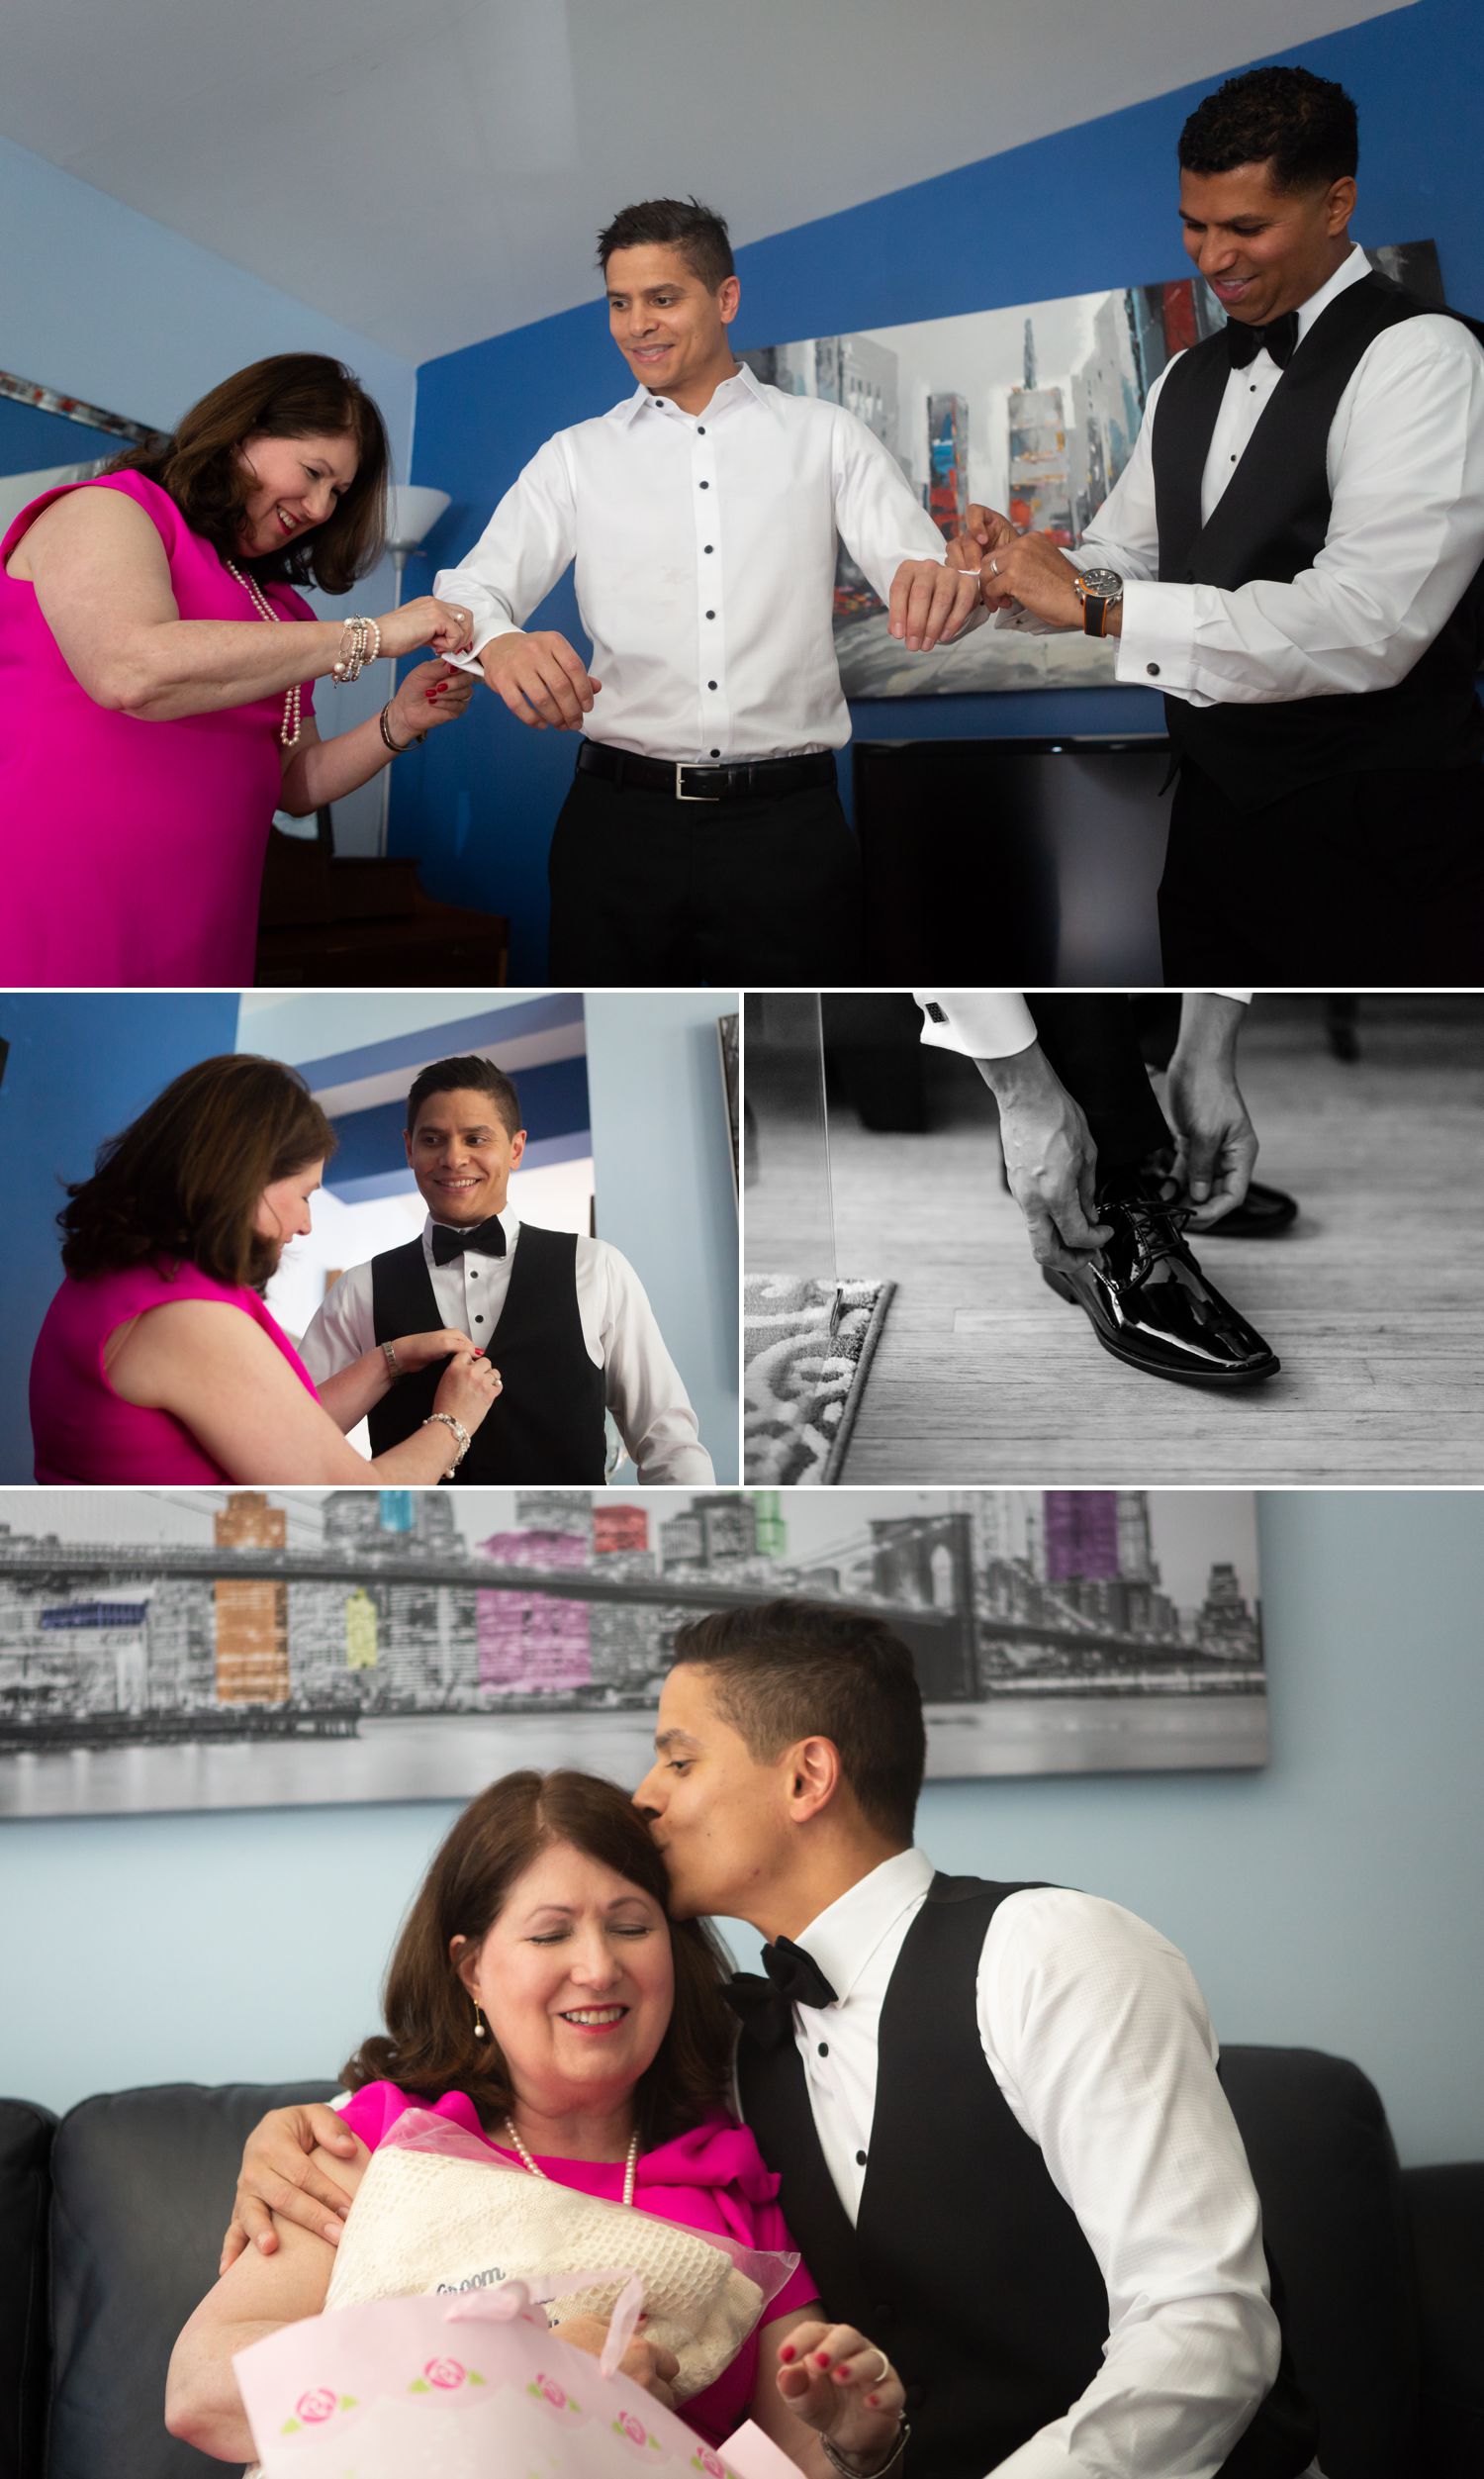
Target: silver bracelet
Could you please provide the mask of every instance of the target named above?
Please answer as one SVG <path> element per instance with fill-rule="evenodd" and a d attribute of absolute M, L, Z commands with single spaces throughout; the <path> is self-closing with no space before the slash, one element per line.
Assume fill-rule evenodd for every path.
<path fill-rule="evenodd" d="M 385 1340 L 380 1347 L 385 1357 L 390 1380 L 394 1383 L 399 1380 L 403 1372 L 397 1359 L 394 1342 Z"/>
<path fill-rule="evenodd" d="M 885 2479 L 885 2474 L 893 2469 L 903 2454 L 911 2433 L 909 2423 L 903 2418 L 899 2424 L 896 2437 L 889 2455 L 872 2471 L 866 2472 L 840 2452 L 827 2435 L 820 2433 L 819 2441 L 827 2459 L 843 2479 Z"/>
<path fill-rule="evenodd" d="M 458 1450 L 451 1466 L 446 1468 L 450 1471 L 457 1470 L 467 1454 L 472 1443 L 470 1434 L 456 1417 L 446 1412 L 434 1411 L 419 1424 L 425 1426 L 439 1423 L 447 1426 L 459 1441 Z"/>

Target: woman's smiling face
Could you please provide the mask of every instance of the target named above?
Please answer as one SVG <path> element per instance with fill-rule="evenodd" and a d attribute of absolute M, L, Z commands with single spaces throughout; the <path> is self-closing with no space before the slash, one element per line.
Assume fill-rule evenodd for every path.
<path fill-rule="evenodd" d="M 497 1919 L 478 1948 L 464 1946 L 454 1956 L 462 1981 L 483 2009 L 505 2057 L 516 2099 L 543 2113 L 615 2105 L 651 2065 L 668 2029 L 674 2001 L 674 1967 L 668 1920 L 653 1896 L 566 1842 L 544 1850 L 514 1882 Z"/>
<path fill-rule="evenodd" d="M 355 440 L 349 433 L 281 437 L 260 433 L 245 438 L 236 454 L 248 474 L 248 489 L 239 525 L 239 553 L 246 558 L 262 557 L 325 522 L 354 480 L 359 465 Z"/>

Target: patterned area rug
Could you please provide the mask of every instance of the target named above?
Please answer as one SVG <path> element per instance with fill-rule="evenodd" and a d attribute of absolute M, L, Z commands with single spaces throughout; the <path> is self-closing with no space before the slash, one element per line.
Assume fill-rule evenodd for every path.
<path fill-rule="evenodd" d="M 860 1280 L 838 1283 L 797 1276 L 752 1276 L 744 1281 L 744 1478 L 753 1485 L 825 1485 L 839 1481 L 849 1440 L 894 1287 L 891 1282 Z"/>

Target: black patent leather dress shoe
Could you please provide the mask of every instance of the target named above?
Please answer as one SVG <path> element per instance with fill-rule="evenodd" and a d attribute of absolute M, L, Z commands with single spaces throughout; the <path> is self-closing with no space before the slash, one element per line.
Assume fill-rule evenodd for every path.
<path fill-rule="evenodd" d="M 1268 1238 L 1288 1229 L 1297 1218 L 1299 1207 L 1295 1198 L 1281 1191 L 1252 1180 L 1241 1205 L 1199 1234 L 1203 1240 L 1211 1237 Z M 1141 1171 L 1146 1185 L 1158 1192 L 1159 1181 L 1170 1181 L 1175 1157 L 1172 1149 L 1146 1157 Z"/>
<path fill-rule="evenodd" d="M 1228 1388 L 1261 1382 L 1276 1373 L 1280 1363 L 1263 1339 L 1207 1281 L 1183 1238 L 1187 1213 L 1164 1206 L 1137 1175 L 1123 1175 L 1109 1183 L 1098 1201 L 1097 1217 L 1113 1226 L 1113 1238 L 1071 1272 L 1043 1268 L 1044 1280 L 1062 1297 L 1085 1309 L 1099 1344 L 1116 1359 L 1155 1377 L 1190 1384 Z"/>
<path fill-rule="evenodd" d="M 1219 1237 L 1265 1238 L 1277 1235 L 1290 1227 L 1297 1217 L 1299 1209 L 1296 1198 L 1279 1190 L 1252 1180 L 1242 1203 L 1215 1223 L 1201 1231 L 1202 1241 Z"/>

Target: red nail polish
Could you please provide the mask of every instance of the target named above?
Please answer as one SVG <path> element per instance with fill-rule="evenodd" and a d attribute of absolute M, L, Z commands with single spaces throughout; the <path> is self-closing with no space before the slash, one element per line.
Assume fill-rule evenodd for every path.
<path fill-rule="evenodd" d="M 875 2409 L 880 2407 L 880 2398 L 875 2394 L 871 2394 L 866 2397 L 866 2406 Z"/>
<path fill-rule="evenodd" d="M 792 2345 L 786 2343 L 781 2348 L 779 2354 L 781 2363 L 791 2363 L 796 2354 Z"/>
<path fill-rule="evenodd" d="M 815 2355 L 815 2362 L 821 2369 L 827 2369 L 831 2363 L 829 2354 L 823 2351 L 817 2351 Z"/>

